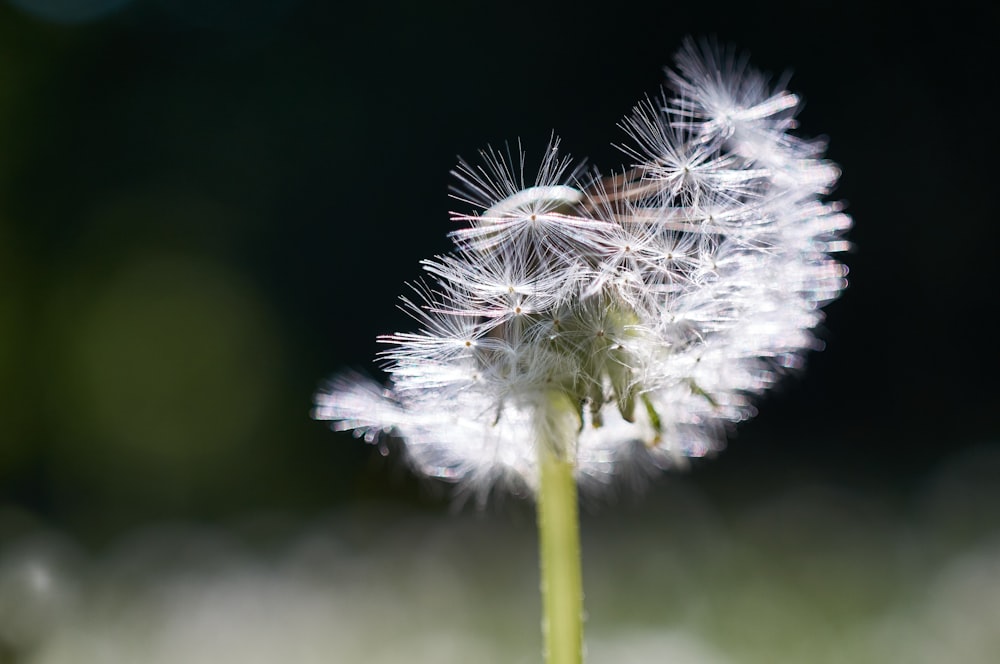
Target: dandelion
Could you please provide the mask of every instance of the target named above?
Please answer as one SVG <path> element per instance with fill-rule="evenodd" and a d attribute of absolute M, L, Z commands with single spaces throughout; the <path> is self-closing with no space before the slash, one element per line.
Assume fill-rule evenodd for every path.
<path fill-rule="evenodd" d="M 428 279 L 416 283 L 402 306 L 419 324 L 420 331 L 385 335 L 382 357 L 391 380 L 387 389 L 357 377 L 337 377 L 317 395 L 314 416 L 373 442 L 385 434 L 404 439 L 409 462 L 423 474 L 452 481 L 484 500 L 497 486 L 538 496 L 549 662 L 579 662 L 580 620 L 579 560 L 576 552 L 576 486 L 602 486 L 633 469 L 665 468 L 721 448 L 728 427 L 755 414 L 750 398 L 771 386 L 786 371 L 801 366 L 804 352 L 819 346 L 810 332 L 822 319 L 821 307 L 844 289 L 847 269 L 830 256 L 847 245 L 840 237 L 852 224 L 840 205 L 823 201 L 840 172 L 822 157 L 823 144 L 792 135 L 799 98 L 770 82 L 733 52 L 687 40 L 668 74 L 670 88 L 640 103 L 620 125 L 628 137 L 621 150 L 633 163 L 611 178 L 574 168 L 553 138 L 532 181 L 525 178 L 526 157 L 485 150 L 481 164 L 459 163 L 455 196 L 474 210 L 452 215 L 462 227 L 452 233 L 454 251 L 422 262 Z"/>

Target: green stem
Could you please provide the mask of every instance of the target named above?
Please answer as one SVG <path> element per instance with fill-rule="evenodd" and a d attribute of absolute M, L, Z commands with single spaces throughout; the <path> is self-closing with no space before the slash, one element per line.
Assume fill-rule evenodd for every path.
<path fill-rule="evenodd" d="M 577 496 L 573 462 L 544 445 L 540 445 L 540 479 L 537 508 L 540 545 L 541 585 L 543 608 L 543 633 L 545 641 L 545 660 L 547 664 L 578 664 L 582 663 L 583 617 L 583 602 Z"/>

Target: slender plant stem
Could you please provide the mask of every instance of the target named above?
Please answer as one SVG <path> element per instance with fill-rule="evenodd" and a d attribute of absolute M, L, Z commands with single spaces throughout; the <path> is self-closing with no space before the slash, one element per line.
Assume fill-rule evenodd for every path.
<path fill-rule="evenodd" d="M 576 480 L 572 463 L 543 446 L 540 452 L 540 482 L 537 503 L 540 548 L 541 586 L 543 609 L 543 632 L 545 643 L 545 660 L 547 664 L 582 664 L 583 618 L 583 598 Z"/>

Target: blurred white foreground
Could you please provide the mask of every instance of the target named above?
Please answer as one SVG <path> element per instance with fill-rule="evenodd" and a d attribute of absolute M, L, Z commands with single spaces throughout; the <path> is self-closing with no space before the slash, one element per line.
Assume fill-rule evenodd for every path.
<path fill-rule="evenodd" d="M 501 663 L 541 661 L 534 525 L 528 510 L 474 515 L 430 515 L 371 508 L 304 525 L 263 517 L 224 529 L 182 525 L 153 527 L 120 542 L 113 550 L 93 557 L 59 536 L 30 527 L 13 512 L 0 512 L 0 664 L 162 664 Z M 685 478 L 663 478 L 664 487 L 634 506 L 606 507 L 583 522 L 588 661 L 621 664 L 663 662 L 671 664 L 957 662 L 973 664 L 1000 660 L 1000 452 L 984 448 L 955 461 L 916 495 L 895 503 L 875 495 L 813 486 L 777 491 L 772 498 L 721 511 L 691 490 Z"/>

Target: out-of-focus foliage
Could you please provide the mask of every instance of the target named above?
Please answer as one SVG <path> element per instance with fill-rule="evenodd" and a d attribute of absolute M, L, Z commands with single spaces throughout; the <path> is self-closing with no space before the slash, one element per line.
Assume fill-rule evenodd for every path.
<path fill-rule="evenodd" d="M 328 169 L 333 154 L 345 159 L 359 98 L 304 47 L 295 46 L 296 28 L 288 22 L 294 2 L 272 10 L 216 4 L 26 1 L 0 6 L 0 501 L 23 505 L 83 532 L 99 535 L 162 514 L 213 516 L 258 506 L 317 510 L 356 491 L 366 451 L 340 442 L 308 419 L 311 393 L 324 373 L 352 358 L 324 343 L 334 320 L 326 306 L 340 290 L 320 283 L 348 235 L 331 232 L 338 217 L 329 208 L 337 189 L 319 186 L 349 169 L 346 160 Z"/>
<path fill-rule="evenodd" d="M 12 513 L 0 514 L 0 534 L 11 542 L 0 548 L 0 641 L 29 664 L 269 662 L 510 662 L 539 661 L 537 574 L 531 519 L 444 518 L 371 506 L 304 522 L 266 516 L 212 528 L 176 524 L 141 530 L 118 542 L 97 560 Z M 853 491 L 817 482 L 763 491 L 739 507 L 721 505 L 686 479 L 654 491 L 642 509 L 623 507 L 583 519 L 583 551 L 588 592 L 588 655 L 593 662 L 708 664 L 884 663 L 889 662 L 988 664 L 1000 651 L 1000 526 L 983 505 L 1000 506 L 1000 490 L 983 472 L 1000 472 L 997 450 L 983 447 L 953 461 L 904 503 L 873 487 Z M 943 514 L 965 514 L 958 530 Z"/>

